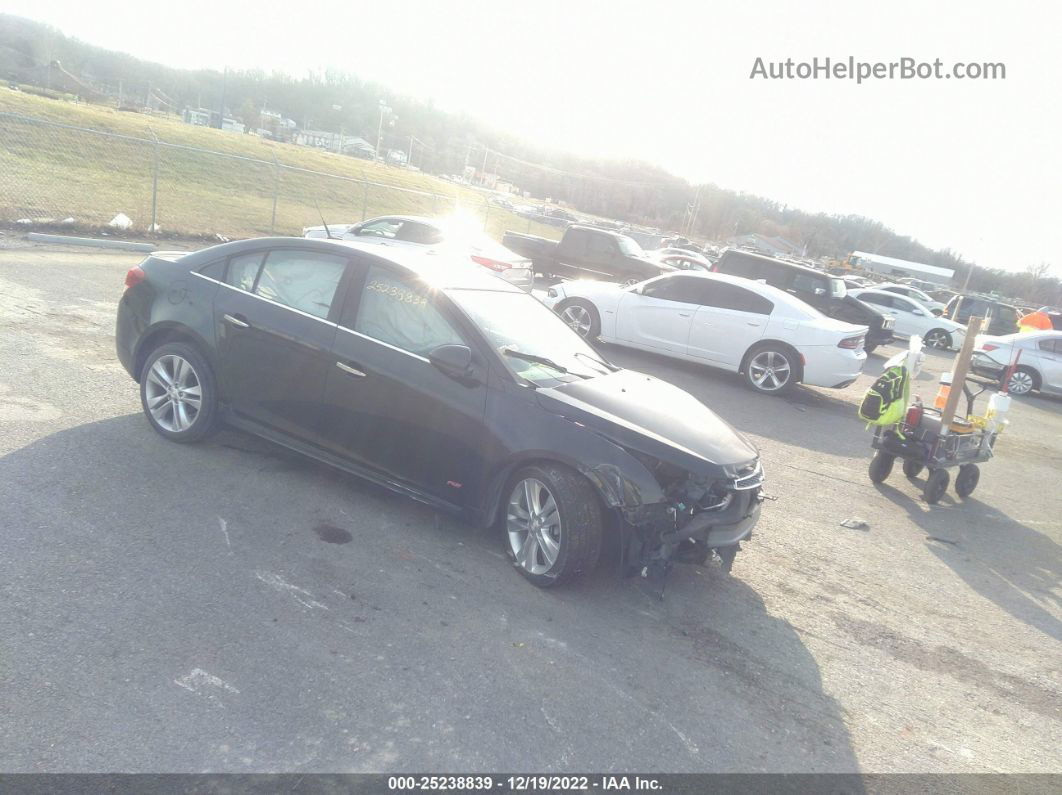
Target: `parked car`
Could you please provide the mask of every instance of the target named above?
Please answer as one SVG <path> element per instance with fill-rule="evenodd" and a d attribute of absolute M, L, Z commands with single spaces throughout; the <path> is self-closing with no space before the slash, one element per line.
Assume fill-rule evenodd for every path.
<path fill-rule="evenodd" d="M 929 309 L 935 317 L 942 315 L 945 308 L 945 304 L 932 298 L 924 292 L 916 287 L 910 285 L 887 283 L 874 286 L 873 289 L 883 290 L 895 293 L 911 299 L 921 304 Z"/>
<path fill-rule="evenodd" d="M 503 279 L 529 292 L 533 286 L 534 276 L 531 260 L 518 255 L 481 232 L 469 232 L 429 218 L 413 216 L 383 216 L 352 224 L 347 224 L 309 227 L 302 230 L 305 238 L 334 238 L 390 247 L 409 247 L 435 251 L 450 251 L 466 254 L 474 262 L 494 272 Z"/>
<path fill-rule="evenodd" d="M 687 249 L 670 247 L 647 253 L 649 257 L 655 260 L 678 270 L 702 271 L 707 272 L 711 270 L 713 264 L 704 256 Z"/>
<path fill-rule="evenodd" d="M 503 236 L 503 244 L 518 254 L 531 260 L 536 273 L 549 275 L 558 278 L 589 278 L 632 283 L 673 270 L 670 266 L 652 260 L 631 238 L 617 232 L 580 225 L 574 225 L 567 228 L 559 242 L 541 237 L 509 232 Z"/>
<path fill-rule="evenodd" d="M 1038 307 L 1037 311 L 1041 312 L 1047 315 L 1050 320 L 1054 330 L 1062 330 L 1062 308 L 1048 306 Z"/>
<path fill-rule="evenodd" d="M 903 337 L 921 336 L 927 347 L 944 350 L 960 348 L 965 338 L 966 326 L 944 317 L 936 317 L 928 307 L 914 300 L 883 289 L 851 290 L 852 296 L 893 318 L 895 335 Z"/>
<path fill-rule="evenodd" d="M 978 335 L 970 369 L 976 374 L 1002 383 L 1006 372 L 1020 349 L 1021 353 L 1018 365 L 1006 384 L 1009 392 L 1015 395 L 1024 395 L 1036 390 L 1047 393 L 1062 394 L 1062 332 L 1054 331 L 1014 333 L 1001 336 Z"/>
<path fill-rule="evenodd" d="M 987 327 L 982 329 L 985 333 L 993 335 L 1005 335 L 1018 331 L 1018 322 L 1021 314 L 1015 307 L 990 297 L 973 295 L 957 295 L 946 304 L 944 316 L 965 325 L 971 316 L 977 316 L 988 319 Z"/>
<path fill-rule="evenodd" d="M 847 290 L 870 288 L 874 286 L 874 282 L 866 278 L 850 275 L 846 275 L 842 277 Z"/>
<path fill-rule="evenodd" d="M 843 322 L 868 327 L 865 350 L 870 354 L 879 346 L 893 342 L 893 319 L 869 306 L 850 297 L 843 279 L 813 269 L 749 252 L 729 248 L 724 250 L 714 267 L 714 271 L 763 282 L 787 292 L 804 301 L 827 316 Z"/>
<path fill-rule="evenodd" d="M 117 314 L 116 343 L 119 362 L 138 383 L 145 417 L 159 435 L 176 442 L 201 441 L 222 421 L 429 504 L 498 529 L 510 557 L 522 574 L 539 587 L 561 583 L 595 566 L 605 532 L 618 532 L 625 569 L 663 574 L 674 561 L 703 561 L 714 549 L 727 569 L 760 516 L 763 473 L 755 447 L 691 395 L 664 381 L 612 365 L 532 296 L 473 266 L 461 255 L 320 239 L 266 238 L 225 244 L 190 254 L 157 254 L 129 270 Z"/>
<path fill-rule="evenodd" d="M 629 287 L 594 281 L 567 282 L 550 288 L 545 301 L 582 337 L 658 353 L 740 373 L 753 390 L 770 394 L 783 394 L 799 383 L 843 389 L 857 378 L 867 357 L 864 348 L 866 329 L 828 318 L 796 297 L 768 285 L 726 275 L 694 272 L 663 275 Z"/>

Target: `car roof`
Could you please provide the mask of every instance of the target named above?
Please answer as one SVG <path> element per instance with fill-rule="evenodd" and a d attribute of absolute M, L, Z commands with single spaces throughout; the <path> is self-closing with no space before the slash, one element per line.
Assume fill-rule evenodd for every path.
<path fill-rule="evenodd" d="M 267 237 L 231 242 L 198 251 L 181 258 L 181 264 L 193 270 L 222 258 L 274 248 L 295 248 L 328 254 L 349 255 L 352 250 L 359 252 L 371 264 L 373 260 L 399 267 L 439 289 L 475 289 L 505 292 L 524 292 L 459 254 L 408 247 L 383 247 L 352 240 L 341 240 L 322 238 L 283 237 Z"/>
<path fill-rule="evenodd" d="M 823 314 L 803 300 L 781 289 L 757 280 L 715 272 L 677 270 L 672 273 L 664 274 L 663 277 L 685 276 L 712 280 L 730 284 L 750 290 L 770 300 L 777 305 L 783 305 L 812 316 L 817 316 Z"/>
<path fill-rule="evenodd" d="M 813 267 L 769 256 L 756 252 L 738 248 L 731 247 L 727 247 L 723 252 L 720 259 L 728 252 L 739 254 L 744 257 L 752 257 L 764 261 L 779 264 L 789 268 L 796 269 L 813 274 L 822 275 L 833 278 L 842 278 Z"/>

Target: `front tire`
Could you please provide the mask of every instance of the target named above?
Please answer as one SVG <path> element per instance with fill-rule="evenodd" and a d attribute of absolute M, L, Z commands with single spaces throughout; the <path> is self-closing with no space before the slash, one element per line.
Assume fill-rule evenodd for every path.
<path fill-rule="evenodd" d="M 538 587 L 550 587 L 569 581 L 594 567 L 600 557 L 604 521 L 598 497 L 591 483 L 578 473 L 561 465 L 546 464 L 523 467 L 509 481 L 503 519 L 507 554 L 520 573 Z"/>
<path fill-rule="evenodd" d="M 876 452 L 871 461 L 868 470 L 869 478 L 874 484 L 879 484 L 885 481 L 891 473 L 895 460 L 895 456 L 879 450 Z"/>
<path fill-rule="evenodd" d="M 951 335 L 946 331 L 942 329 L 933 329 L 926 333 L 924 340 L 925 344 L 929 347 L 938 350 L 948 350 L 952 347 L 953 341 Z"/>
<path fill-rule="evenodd" d="M 950 481 L 950 475 L 946 469 L 935 469 L 931 470 L 924 487 L 923 492 L 923 496 L 927 503 L 932 504 L 936 504 L 944 494 Z"/>
<path fill-rule="evenodd" d="M 959 467 L 959 473 L 955 481 L 955 491 L 962 499 L 966 499 L 977 487 L 979 480 L 979 467 L 975 464 L 965 464 Z"/>
<path fill-rule="evenodd" d="M 563 321 L 578 334 L 585 339 L 592 340 L 596 339 L 600 333 L 600 315 L 594 305 L 582 299 L 569 299 L 559 304 L 556 311 Z"/>
<path fill-rule="evenodd" d="M 208 362 L 194 347 L 184 343 L 168 343 L 149 353 L 141 371 L 140 388 L 142 406 L 149 423 L 163 437 L 175 442 L 188 443 L 200 441 L 216 430 L 218 414 L 218 395 L 215 377 Z"/>
<path fill-rule="evenodd" d="M 772 345 L 764 345 L 753 349 L 744 368 L 743 373 L 747 385 L 756 391 L 764 394 L 781 395 L 788 393 L 799 380 L 798 361 L 794 353 L 787 349 Z"/>

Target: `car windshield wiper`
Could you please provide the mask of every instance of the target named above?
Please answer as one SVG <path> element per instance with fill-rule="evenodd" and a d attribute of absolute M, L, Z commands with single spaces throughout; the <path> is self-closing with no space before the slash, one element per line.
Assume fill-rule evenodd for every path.
<path fill-rule="evenodd" d="M 573 375 L 584 378 L 590 378 L 593 376 L 583 373 L 574 372 L 546 357 L 517 350 L 510 347 L 502 348 L 502 353 L 508 356 L 530 362 L 540 364 L 555 370 L 560 373 Z"/>
<path fill-rule="evenodd" d="M 617 372 L 620 368 L 614 365 L 612 365 L 602 360 L 580 351 L 576 351 L 572 355 L 585 358 L 606 368 L 607 371 L 612 372 Z"/>

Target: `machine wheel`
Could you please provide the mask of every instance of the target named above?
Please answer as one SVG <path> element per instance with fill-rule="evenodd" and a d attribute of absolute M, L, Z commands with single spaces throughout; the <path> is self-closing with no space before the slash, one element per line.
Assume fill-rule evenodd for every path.
<path fill-rule="evenodd" d="M 892 470 L 895 460 L 895 456 L 879 450 L 875 454 L 870 463 L 868 472 L 870 479 L 873 483 L 882 483 L 887 479 Z"/>
<path fill-rule="evenodd" d="M 864 344 L 864 351 L 869 355 L 875 351 L 878 346 L 877 344 L 871 344 Z"/>
<path fill-rule="evenodd" d="M 732 545 L 718 548 L 715 550 L 720 559 L 722 571 L 727 574 L 731 572 L 736 555 L 741 548 L 739 543 Z"/>
<path fill-rule="evenodd" d="M 914 460 L 906 459 L 903 464 L 903 472 L 905 476 L 912 479 L 918 476 L 924 470 L 924 464 Z"/>
<path fill-rule="evenodd" d="M 979 481 L 979 467 L 975 464 L 966 464 L 961 466 L 955 481 L 955 491 L 960 497 L 964 499 L 973 493 Z"/>
<path fill-rule="evenodd" d="M 950 478 L 948 471 L 944 469 L 931 470 L 923 490 L 923 498 L 930 504 L 936 504 L 946 491 Z"/>

